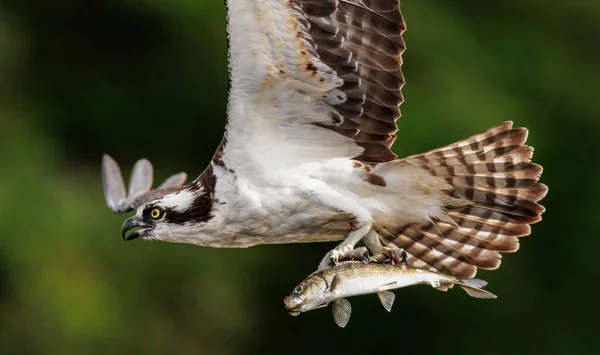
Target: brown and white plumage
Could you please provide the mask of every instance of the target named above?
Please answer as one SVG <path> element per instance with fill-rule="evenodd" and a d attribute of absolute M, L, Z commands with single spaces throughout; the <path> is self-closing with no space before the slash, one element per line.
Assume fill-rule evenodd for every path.
<path fill-rule="evenodd" d="M 528 131 L 523 128 L 512 128 L 512 122 L 505 122 L 480 134 L 444 147 L 403 159 L 406 164 L 427 170 L 433 175 L 444 178 L 452 187 L 450 195 L 466 203 L 462 206 L 446 206 L 446 212 L 451 220 L 414 223 L 389 230 L 383 228 L 380 233 L 384 243 L 404 248 L 409 255 L 409 259 L 415 266 L 430 269 L 460 277 L 474 277 L 477 267 L 485 269 L 495 269 L 500 266 L 501 252 L 516 252 L 519 247 L 518 237 L 530 235 L 530 224 L 539 221 L 545 208 L 537 203 L 547 194 L 547 187 L 537 182 L 542 172 L 541 166 L 531 163 L 533 148 L 525 145 Z"/>
<path fill-rule="evenodd" d="M 401 72 L 404 23 L 397 0 L 228 0 L 229 67 L 231 80 L 228 110 L 228 124 L 224 138 L 208 168 L 189 185 L 179 187 L 179 180 L 162 190 L 148 190 L 149 184 L 142 177 L 133 190 L 136 198 L 125 199 L 119 170 L 107 159 L 104 168 L 105 193 L 110 207 L 116 210 L 137 209 L 137 213 L 123 225 L 123 237 L 133 227 L 144 226 L 134 237 L 221 247 L 243 247 L 264 244 L 345 240 L 327 256 L 335 259 L 361 240 L 372 250 L 384 245 L 405 248 L 412 264 L 456 276 L 472 277 L 478 268 L 493 269 L 500 265 L 500 252 L 517 251 L 519 237 L 530 233 L 529 224 L 539 221 L 543 208 L 537 202 L 547 193 L 545 185 L 537 183 L 542 168 L 530 162 L 532 149 L 524 145 L 527 135 L 526 129 L 512 129 L 509 121 L 468 139 L 429 152 L 398 160 L 390 148 L 395 141 L 404 80 Z M 160 218 L 150 218 L 155 211 Z"/>
<path fill-rule="evenodd" d="M 266 132 L 273 133 L 266 142 L 270 147 L 279 140 L 295 152 L 286 157 L 295 164 L 306 154 L 309 160 L 338 157 L 356 157 L 361 161 L 380 162 L 392 160 L 396 157 L 389 149 L 395 138 L 396 126 L 402 96 L 400 90 L 404 82 L 400 69 L 401 56 L 405 46 L 401 36 L 405 24 L 398 9 L 398 0 L 364 1 L 310 0 L 282 1 L 229 0 L 230 67 L 232 82 L 227 149 L 237 142 L 242 144 L 258 135 L 262 139 Z M 244 106 L 244 114 L 238 114 L 233 110 L 238 106 Z M 261 119 L 252 119 L 248 111 L 256 112 Z"/>
<path fill-rule="evenodd" d="M 309 35 L 315 39 L 318 56 L 344 80 L 344 84 L 340 89 L 352 98 L 335 108 L 345 117 L 345 123 L 332 129 L 337 132 L 353 138 L 365 151 L 355 159 L 368 162 L 383 162 L 397 158 L 389 149 L 394 142 L 397 129 L 395 122 L 400 115 L 399 106 L 403 100 L 401 91 L 404 81 L 400 68 L 401 56 L 405 49 L 402 33 L 405 29 L 404 22 L 396 1 L 331 1 L 299 1 L 310 23 Z M 329 11 L 322 11 L 324 4 Z"/>

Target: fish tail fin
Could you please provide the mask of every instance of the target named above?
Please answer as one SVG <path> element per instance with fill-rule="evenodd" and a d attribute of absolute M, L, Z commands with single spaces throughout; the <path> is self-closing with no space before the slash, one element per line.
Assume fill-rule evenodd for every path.
<path fill-rule="evenodd" d="M 456 278 L 460 282 L 456 284 L 458 284 L 462 289 L 466 291 L 468 295 L 475 298 L 486 299 L 494 299 L 498 297 L 496 295 L 488 291 L 481 289 L 483 287 L 488 283 L 485 281 L 480 279 L 468 278 Z"/>
<path fill-rule="evenodd" d="M 485 280 L 473 278 L 458 277 L 460 278 L 457 278 L 460 282 L 470 287 L 475 288 L 479 288 L 479 289 L 484 287 L 488 284 Z"/>

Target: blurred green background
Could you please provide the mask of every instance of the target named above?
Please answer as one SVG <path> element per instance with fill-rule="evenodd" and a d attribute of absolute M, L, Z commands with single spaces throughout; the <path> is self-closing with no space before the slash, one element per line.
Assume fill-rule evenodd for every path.
<path fill-rule="evenodd" d="M 483 354 L 535 353 L 544 354 L 597 354 L 599 256 L 597 231 L 600 169 L 600 1 L 547 1 L 403 0 L 402 8 L 408 27 L 403 69 L 407 82 L 395 150 L 401 157 L 450 143 L 509 119 L 530 129 L 529 143 L 536 148 L 535 161 L 546 167 L 541 181 L 550 186 L 543 221 L 533 227 L 533 235 L 523 239 L 519 253 L 505 255 L 501 269 L 478 273 L 500 297 L 494 301 L 475 301 L 456 289 L 444 294 L 423 286 L 399 290 L 393 312 L 386 313 L 374 295 L 352 299 L 354 313 L 346 330 L 337 328 L 328 309 L 291 317 L 284 310 L 282 298 L 313 269 L 333 244 L 265 246 L 241 250 L 214 249 L 155 242 L 123 242 L 118 232 L 125 218 L 106 209 L 100 183 L 99 162 L 105 151 L 122 164 L 126 176 L 135 160 L 144 156 L 154 162 L 157 180 L 177 171 L 186 171 L 193 177 L 204 169 L 221 138 L 225 118 L 227 82 L 225 16 L 223 1 L 181 0 L 0 0 L 0 354 L 227 354 L 388 353 Z"/>

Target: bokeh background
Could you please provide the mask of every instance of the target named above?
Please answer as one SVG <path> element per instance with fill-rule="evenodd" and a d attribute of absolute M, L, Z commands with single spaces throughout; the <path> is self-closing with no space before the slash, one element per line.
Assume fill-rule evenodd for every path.
<path fill-rule="evenodd" d="M 99 167 L 103 152 L 111 153 L 122 165 L 126 177 L 136 158 L 147 157 L 154 163 L 157 180 L 181 170 L 194 176 L 205 168 L 221 137 L 225 119 L 227 82 L 225 16 L 223 1 L 191 0 L 0 0 L 0 354 L 240 354 L 375 353 L 494 354 L 597 354 L 598 312 L 600 157 L 600 1 L 547 1 L 403 0 L 402 8 L 408 27 L 403 68 L 407 82 L 395 150 L 401 157 L 450 143 L 509 119 L 530 129 L 529 143 L 536 148 L 535 161 L 546 167 L 541 181 L 550 186 L 544 218 L 522 242 L 519 253 L 506 255 L 500 270 L 479 272 L 499 298 L 493 301 L 473 300 L 457 289 L 444 294 L 423 286 L 399 290 L 393 313 L 386 313 L 374 295 L 352 299 L 354 313 L 346 330 L 335 326 L 329 308 L 291 317 L 283 309 L 282 298 L 311 271 L 334 244 L 267 246 L 238 250 L 223 250 L 155 242 L 123 242 L 118 232 L 125 217 L 106 209 L 101 189 Z"/>

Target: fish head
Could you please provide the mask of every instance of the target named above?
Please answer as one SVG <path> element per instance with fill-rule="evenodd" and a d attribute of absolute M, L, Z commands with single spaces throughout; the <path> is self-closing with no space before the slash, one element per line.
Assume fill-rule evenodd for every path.
<path fill-rule="evenodd" d="M 291 315 L 296 316 L 300 313 L 326 306 L 327 304 L 324 299 L 325 292 L 327 289 L 327 281 L 321 276 L 313 274 L 296 286 L 292 292 L 286 297 L 284 299 L 286 309 Z"/>

